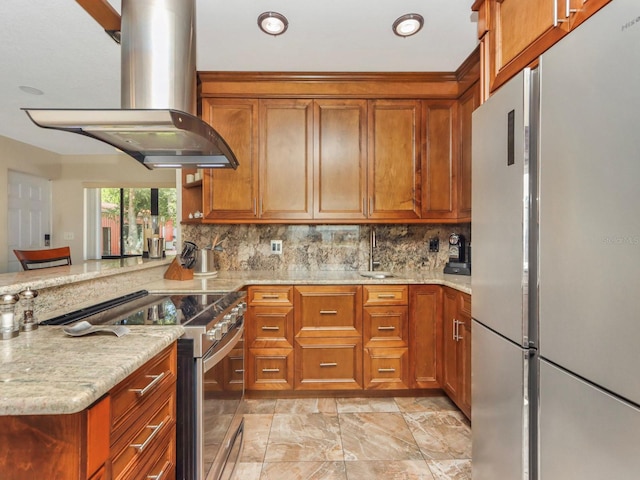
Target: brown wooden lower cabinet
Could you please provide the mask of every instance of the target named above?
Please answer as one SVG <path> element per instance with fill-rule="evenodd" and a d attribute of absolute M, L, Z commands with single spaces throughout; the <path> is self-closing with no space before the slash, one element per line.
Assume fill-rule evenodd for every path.
<path fill-rule="evenodd" d="M 89 479 L 93 480 L 116 479 L 140 479 L 163 472 L 163 478 L 175 478 L 176 449 L 176 391 L 177 351 L 175 343 L 133 373 L 101 399 L 85 410 L 74 414 L 23 416 L 0 416 L 0 478 L 5 480 L 46 479 Z M 148 383 L 161 376 L 153 385 Z M 139 391 L 148 386 L 148 390 Z"/>
<path fill-rule="evenodd" d="M 442 348 L 442 287 L 438 285 L 410 285 L 409 290 L 409 342 L 410 384 L 411 388 L 439 388 Z"/>
<path fill-rule="evenodd" d="M 447 394 L 466 415 L 470 416 L 471 406 L 471 296 L 448 287 L 443 287 L 443 362 L 442 387 Z"/>
<path fill-rule="evenodd" d="M 249 287 L 249 308 L 246 315 L 246 386 L 247 390 L 276 391 L 317 391 L 443 389 L 468 417 L 471 409 L 471 296 L 451 288 L 438 285 L 366 285 Z"/>

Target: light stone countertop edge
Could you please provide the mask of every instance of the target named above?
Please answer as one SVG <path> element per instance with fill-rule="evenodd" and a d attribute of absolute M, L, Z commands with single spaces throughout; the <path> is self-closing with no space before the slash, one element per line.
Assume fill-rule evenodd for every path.
<path fill-rule="evenodd" d="M 0 415 L 44 415 L 77 413 L 87 408 L 152 358 L 174 342 L 185 332 L 183 326 L 130 326 L 131 333 L 120 337 L 108 334 L 94 334 L 81 337 L 70 337 L 63 333 L 62 327 L 42 326 L 35 331 L 21 334 L 16 338 L 0 342 Z"/>
<path fill-rule="evenodd" d="M 330 285 L 343 284 L 347 285 L 360 284 L 365 285 L 434 284 L 447 286 L 471 295 L 471 277 L 431 272 L 426 273 L 412 272 L 394 272 L 394 276 L 382 279 L 374 279 L 361 276 L 357 271 L 227 271 L 220 272 L 214 277 L 198 277 L 188 281 L 168 280 L 164 279 L 152 282 L 143 287 L 151 293 L 177 294 L 198 293 L 214 293 L 238 290 L 251 285 Z"/>

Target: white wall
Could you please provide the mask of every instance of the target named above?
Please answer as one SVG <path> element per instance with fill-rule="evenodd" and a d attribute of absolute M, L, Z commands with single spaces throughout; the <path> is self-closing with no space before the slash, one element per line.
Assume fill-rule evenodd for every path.
<path fill-rule="evenodd" d="M 34 175 L 54 181 L 60 177 L 61 171 L 61 157 L 53 153 L 0 136 L 0 272 L 7 272 L 8 254 L 7 250 L 8 240 L 7 232 L 8 212 L 8 174 L 9 170 L 17 171 Z"/>
<path fill-rule="evenodd" d="M 7 272 L 7 222 L 8 206 L 7 201 L 8 171 L 13 170 L 31 174 L 50 179 L 52 183 L 52 246 L 70 245 L 72 253 L 72 260 L 74 264 L 83 262 L 84 202 L 84 188 L 101 187 L 137 187 L 141 188 L 160 187 L 168 188 L 176 186 L 176 174 L 174 169 L 165 169 L 149 170 L 130 157 L 122 155 L 78 156 L 62 156 L 0 136 L 0 272 Z M 63 240 L 64 232 L 73 234 L 74 240 Z"/>

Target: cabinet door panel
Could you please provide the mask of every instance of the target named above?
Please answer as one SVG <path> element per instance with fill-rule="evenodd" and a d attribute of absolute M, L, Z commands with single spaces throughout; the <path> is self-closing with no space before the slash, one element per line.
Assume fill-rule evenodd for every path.
<path fill-rule="evenodd" d="M 368 217 L 374 219 L 420 219 L 420 181 L 420 159 L 421 103 L 417 100 L 399 100 L 397 101 L 373 101 L 369 102 L 368 175 L 369 196 Z"/>
<path fill-rule="evenodd" d="M 293 307 L 250 306 L 247 313 L 246 324 L 246 334 L 249 347 L 256 348 L 274 347 L 283 348 L 289 348 L 293 346 Z"/>
<path fill-rule="evenodd" d="M 409 286 L 409 330 L 410 380 L 412 388 L 429 388 L 440 387 L 439 381 L 441 364 L 442 319 L 442 288 L 438 285 Z"/>
<path fill-rule="evenodd" d="M 458 115 L 460 149 L 458 175 L 458 194 L 457 215 L 459 220 L 471 220 L 471 201 L 472 161 L 471 155 L 472 139 L 472 113 L 480 105 L 480 85 L 477 81 L 461 98 L 459 104 L 459 117 Z"/>
<path fill-rule="evenodd" d="M 313 120 L 311 100 L 260 100 L 260 192 L 259 213 L 262 219 L 312 219 L 312 156 Z"/>
<path fill-rule="evenodd" d="M 256 219 L 258 178 L 257 173 L 257 145 L 258 104 L 257 100 L 243 99 L 204 99 L 202 101 L 202 118 L 214 128 L 225 140 L 238 159 L 240 165 L 236 170 L 216 169 L 206 169 L 203 181 L 203 211 L 205 219 Z"/>
<path fill-rule="evenodd" d="M 315 142 L 314 155 L 314 218 L 351 219 L 365 219 L 364 204 L 366 196 L 366 113 L 367 104 L 365 100 L 315 100 L 314 105 Z"/>
<path fill-rule="evenodd" d="M 459 297 L 457 291 L 444 286 L 443 297 L 443 365 L 442 386 L 446 393 L 455 401 L 458 395 L 459 386 L 458 352 L 458 343 L 456 333 L 456 326 L 455 322 L 458 321 L 459 303 Z"/>
<path fill-rule="evenodd" d="M 452 218 L 454 214 L 454 203 L 456 191 L 454 180 L 456 176 L 455 161 L 458 146 L 453 143 L 455 114 L 455 102 L 426 102 L 423 108 L 425 112 L 426 152 L 423 170 L 423 198 L 422 203 L 423 209 L 422 218 Z"/>

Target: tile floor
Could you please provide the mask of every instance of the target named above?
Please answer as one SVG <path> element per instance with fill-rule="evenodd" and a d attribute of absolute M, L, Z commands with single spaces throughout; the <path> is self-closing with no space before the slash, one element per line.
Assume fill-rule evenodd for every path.
<path fill-rule="evenodd" d="M 267 399 L 247 399 L 246 404 L 244 449 L 234 476 L 234 480 L 432 480 L 456 480 L 471 479 L 471 431 L 469 423 L 446 396 L 437 397 Z"/>

